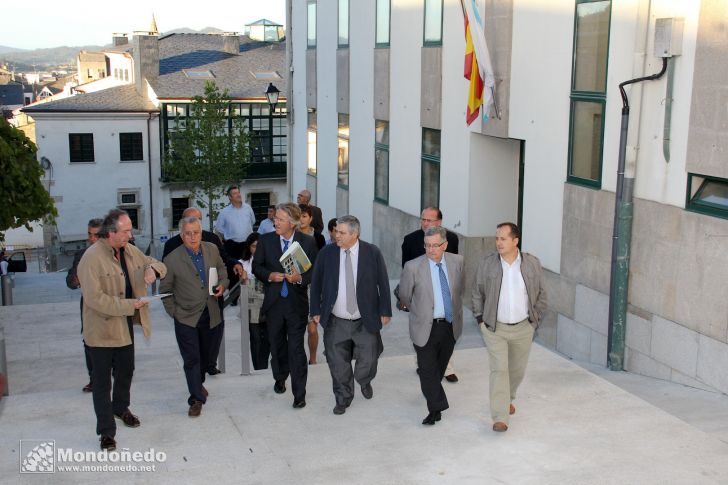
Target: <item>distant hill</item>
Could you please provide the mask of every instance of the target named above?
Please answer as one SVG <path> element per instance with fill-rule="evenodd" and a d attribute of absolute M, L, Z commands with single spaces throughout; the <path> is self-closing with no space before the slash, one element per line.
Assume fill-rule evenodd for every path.
<path fill-rule="evenodd" d="M 109 46 L 110 44 L 103 46 L 96 45 L 78 46 L 71 47 L 67 46 L 29 50 L 15 48 L 8 46 L 0 46 L 0 61 L 5 61 L 16 67 L 16 69 L 23 70 L 33 66 L 38 69 L 48 66 L 55 66 L 75 63 L 76 56 L 80 50 L 97 51 Z M 196 30 L 188 28 L 182 28 L 174 29 L 160 34 L 165 35 L 176 33 L 221 33 L 225 31 L 212 27 L 207 27 L 201 30 Z"/>

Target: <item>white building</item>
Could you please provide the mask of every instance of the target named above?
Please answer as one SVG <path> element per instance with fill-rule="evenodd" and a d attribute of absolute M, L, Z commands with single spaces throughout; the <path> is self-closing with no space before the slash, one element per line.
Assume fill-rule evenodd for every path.
<path fill-rule="evenodd" d="M 362 220 L 363 238 L 381 246 L 393 278 L 399 276 L 401 237 L 417 228 L 420 209 L 437 204 L 444 214 L 444 226 L 460 235 L 471 283 L 475 264 L 484 252 L 492 250 L 496 223 L 507 220 L 521 223 L 523 249 L 538 256 L 546 270 L 550 310 L 539 331 L 538 340 L 575 359 L 605 364 L 607 360 L 611 245 L 622 104 L 618 83 L 661 71 L 662 60 L 654 55 L 655 45 L 657 19 L 675 19 L 669 71 L 660 79 L 626 88 L 632 108 L 627 146 L 627 176 L 636 178 L 626 339 L 627 370 L 728 393 L 728 292 L 728 176 L 725 96 L 728 59 L 722 52 L 728 2 L 549 0 L 482 0 L 474 2 L 483 20 L 494 67 L 500 118 L 466 127 L 465 118 L 468 84 L 463 75 L 465 44 L 460 0 L 378 0 L 370 2 L 343 0 L 288 1 L 290 16 L 289 45 L 292 61 L 289 101 L 293 114 L 291 129 L 291 186 L 310 188 L 326 219 L 350 212 Z"/>
<path fill-rule="evenodd" d="M 236 35 L 178 34 L 160 37 L 154 32 L 135 33 L 133 44 L 133 59 L 128 56 L 125 46 L 105 54 L 111 68 L 107 77 L 92 84 L 108 82 L 116 86 L 28 107 L 23 110 L 35 120 L 39 159 L 46 156 L 52 167 L 46 172 L 59 214 L 57 221 L 57 244 L 70 249 L 86 238 L 86 224 L 90 218 L 103 216 L 110 208 L 121 207 L 131 214 L 138 247 L 146 248 L 152 239 L 158 242 L 173 233 L 183 210 L 191 204 L 187 190 L 166 182 L 161 171 L 161 161 L 167 134 L 177 115 L 184 117 L 193 96 L 203 95 L 205 80 L 213 80 L 221 90 L 227 89 L 231 98 L 231 112 L 242 120 L 253 136 L 251 143 L 252 162 L 241 188 L 259 217 L 264 218 L 269 204 L 288 199 L 286 188 L 287 131 L 285 101 L 282 96 L 273 116 L 264 93 L 272 81 L 285 93 L 284 44 L 256 42 Z M 134 68 L 127 83 L 126 61 Z"/>

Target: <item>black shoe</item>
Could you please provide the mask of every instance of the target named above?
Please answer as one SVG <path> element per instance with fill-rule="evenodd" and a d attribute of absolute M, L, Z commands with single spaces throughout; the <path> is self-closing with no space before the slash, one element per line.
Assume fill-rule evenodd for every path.
<path fill-rule="evenodd" d="M 459 381 L 458 377 L 454 373 L 446 376 L 445 377 L 445 378 L 448 382 L 453 383 L 455 383 Z"/>
<path fill-rule="evenodd" d="M 282 394 L 286 391 L 285 380 L 276 380 L 275 383 L 274 387 L 274 391 L 278 394 Z"/>
<path fill-rule="evenodd" d="M 119 414 L 115 414 L 116 418 L 121 420 L 127 427 L 135 428 L 140 426 L 140 421 L 137 416 L 133 415 L 127 408 L 123 413 Z"/>
<path fill-rule="evenodd" d="M 333 410 L 333 413 L 336 415 L 341 415 L 345 413 L 346 411 L 346 406 L 342 404 L 336 404 L 336 405 Z"/>
<path fill-rule="evenodd" d="M 102 435 L 100 438 L 100 447 L 102 450 L 113 451 L 116 449 L 116 444 L 115 439 L 107 435 Z"/>
<path fill-rule="evenodd" d="M 441 412 L 437 411 L 437 412 L 430 412 L 422 422 L 423 425 L 434 425 L 436 422 L 441 420 Z"/>
<path fill-rule="evenodd" d="M 368 385 L 362 386 L 361 391 L 362 395 L 367 399 L 371 399 L 373 396 L 373 389 L 370 383 L 366 384 Z"/>
<path fill-rule="evenodd" d="M 87 385 L 82 388 L 82 391 L 85 393 L 91 393 L 92 391 L 92 384 L 90 381 Z"/>
<path fill-rule="evenodd" d="M 209 369 L 208 368 L 207 373 L 208 375 L 213 376 L 219 374 L 223 373 L 222 372 L 221 370 L 215 367 L 213 367 Z"/>
<path fill-rule="evenodd" d="M 306 406 L 306 402 L 305 399 L 300 399 L 302 400 L 294 400 L 293 404 L 293 408 L 302 408 Z"/>

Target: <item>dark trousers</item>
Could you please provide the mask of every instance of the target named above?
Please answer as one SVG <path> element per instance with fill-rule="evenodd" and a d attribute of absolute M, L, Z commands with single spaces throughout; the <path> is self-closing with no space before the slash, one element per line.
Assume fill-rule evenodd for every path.
<path fill-rule="evenodd" d="M 422 393 L 426 399 L 429 413 L 446 410 L 449 406 L 445 392 L 441 382 L 445 374 L 448 362 L 452 355 L 455 343 L 452 324 L 441 321 L 434 321 L 429 338 L 425 346 L 421 347 L 414 345 L 417 356 L 418 371 Z"/>
<path fill-rule="evenodd" d="M 237 242 L 233 240 L 225 240 L 224 247 L 229 257 L 236 259 L 242 259 L 243 251 L 245 246 L 245 242 Z"/>
<path fill-rule="evenodd" d="M 377 373 L 378 357 L 383 352 L 383 347 L 380 332 L 373 334 L 366 330 L 361 319 L 353 321 L 339 318 L 332 315 L 330 320 L 324 328 L 324 341 L 326 358 L 332 378 L 333 390 L 337 404 L 349 405 L 354 398 L 354 381 L 358 382 L 361 386 L 365 386 L 373 380 Z M 351 360 L 356 360 L 355 366 L 352 370 Z"/>
<path fill-rule="evenodd" d="M 88 347 L 84 341 L 83 343 L 84 347 L 84 351 L 87 370 L 88 370 L 89 380 L 90 383 L 93 383 L 92 372 L 93 365 L 90 351 L 90 347 Z"/>
<path fill-rule="evenodd" d="M 224 318 L 216 327 L 210 330 L 211 345 L 208 360 L 206 364 L 203 363 L 203 370 L 210 371 L 216 368 L 221 345 L 224 335 Z M 224 309 L 223 302 L 223 298 L 219 298 L 218 300 L 220 307 L 220 313 L 222 318 Z"/>
<path fill-rule="evenodd" d="M 91 356 L 92 366 L 92 380 L 93 384 L 92 391 L 93 403 L 97 421 L 96 431 L 98 435 L 106 435 L 114 438 L 116 431 L 116 425 L 113 414 L 120 414 L 129 408 L 130 400 L 130 390 L 134 369 L 134 344 L 122 347 L 87 347 Z M 113 392 L 112 389 L 112 374 L 113 376 Z"/>
<path fill-rule="evenodd" d="M 196 326 L 192 327 L 179 322 L 175 319 L 175 333 L 178 345 L 183 362 L 183 366 L 189 393 L 188 404 L 198 401 L 205 403 L 206 399 L 202 391 L 202 385 L 205 380 L 206 363 L 208 362 L 213 341 L 208 310 L 205 308 Z"/>
<path fill-rule="evenodd" d="M 295 307 L 295 303 L 290 298 L 281 298 L 266 312 L 266 318 L 271 354 L 271 364 L 273 376 L 276 381 L 286 379 L 290 373 L 292 392 L 295 400 L 301 400 L 305 398 L 308 367 L 304 346 L 304 338 L 306 331 L 307 315 L 300 313 Z"/>

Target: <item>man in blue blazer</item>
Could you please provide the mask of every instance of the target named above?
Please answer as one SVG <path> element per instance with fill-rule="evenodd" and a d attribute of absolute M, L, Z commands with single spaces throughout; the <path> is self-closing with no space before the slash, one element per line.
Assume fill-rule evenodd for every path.
<path fill-rule="evenodd" d="M 362 395 L 367 399 L 374 397 L 371 382 L 376 375 L 379 356 L 383 350 L 380 332 L 382 326 L 388 324 L 392 316 L 389 281 L 383 256 L 376 246 L 359 239 L 360 223 L 356 217 L 349 215 L 338 218 L 335 233 L 336 245 L 328 245 L 321 249 L 314 268 L 311 285 L 311 317 L 324 328 L 325 353 L 331 374 L 336 402 L 333 412 L 338 415 L 343 414 L 354 398 L 354 379 L 360 384 Z M 352 369 L 351 360 L 356 359 L 356 367 Z"/>
<path fill-rule="evenodd" d="M 290 372 L 294 408 L 303 408 L 306 404 L 307 361 L 304 346 L 304 338 L 308 321 L 308 300 L 307 291 L 311 278 L 311 269 L 301 274 L 287 274 L 280 262 L 281 256 L 294 242 L 298 242 L 313 265 L 318 251 L 313 237 L 304 234 L 297 230 L 300 220 L 300 208 L 294 203 L 284 203 L 277 206 L 274 222 L 276 231 L 260 236 L 253 261 L 253 272 L 256 278 L 264 283 L 265 289 L 261 313 L 266 316 L 271 352 L 271 365 L 275 382 L 274 391 L 280 394 L 286 391 L 285 382 Z"/>

